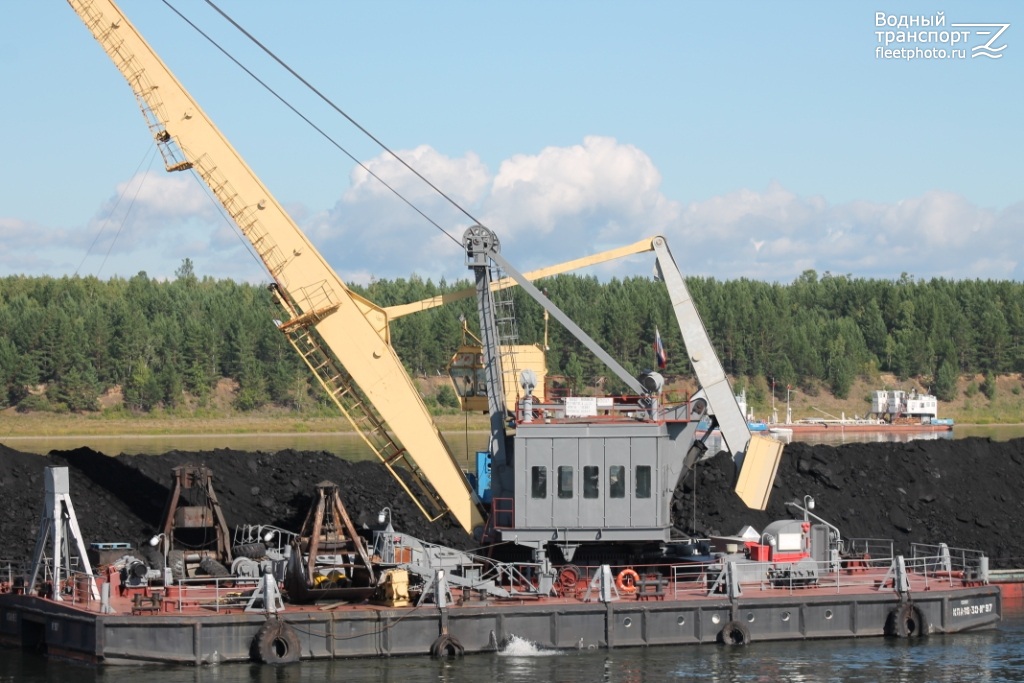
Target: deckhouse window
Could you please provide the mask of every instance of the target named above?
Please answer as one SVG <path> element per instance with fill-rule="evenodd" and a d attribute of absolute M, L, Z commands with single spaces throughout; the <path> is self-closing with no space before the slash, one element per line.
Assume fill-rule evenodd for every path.
<path fill-rule="evenodd" d="M 531 470 L 531 492 L 532 498 L 539 499 L 543 499 L 547 497 L 547 468 L 542 466 L 533 466 Z"/>
<path fill-rule="evenodd" d="M 651 466 L 636 466 L 636 479 L 635 498 L 651 498 Z"/>
<path fill-rule="evenodd" d="M 624 498 L 626 489 L 625 476 L 625 467 L 620 465 L 609 466 L 609 476 L 608 489 L 610 498 Z"/>
<path fill-rule="evenodd" d="M 558 480 L 557 484 L 558 492 L 558 497 L 564 499 L 573 497 L 573 466 L 558 466 Z"/>
<path fill-rule="evenodd" d="M 583 470 L 584 484 L 584 498 L 591 499 L 599 498 L 599 467 L 595 466 L 584 466 Z"/>

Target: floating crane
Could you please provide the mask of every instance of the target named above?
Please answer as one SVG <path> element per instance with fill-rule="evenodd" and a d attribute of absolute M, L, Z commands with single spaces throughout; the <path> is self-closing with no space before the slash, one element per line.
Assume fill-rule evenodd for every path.
<path fill-rule="evenodd" d="M 490 530 L 508 540 L 525 543 L 543 558 L 548 541 L 558 540 L 563 556 L 570 556 L 577 545 L 597 539 L 648 542 L 669 540 L 671 494 L 682 473 L 703 456 L 707 435 L 695 437 L 700 419 L 710 415 L 738 466 L 737 490 L 748 506 L 765 508 L 783 444 L 761 437 L 752 437 L 683 280 L 662 237 L 530 273 L 539 277 L 641 251 L 655 251 L 701 391 L 682 406 L 666 407 L 660 403 L 661 379 L 654 372 L 635 379 L 501 256 L 497 236 L 484 226 L 472 226 L 464 237 L 467 264 L 475 273 L 476 287 L 467 294 L 457 293 L 398 309 L 384 309 L 350 290 L 112 0 L 67 0 L 131 86 L 168 172 L 193 171 L 210 189 L 268 269 L 274 299 L 285 315 L 277 324 L 338 408 L 431 521 L 449 513 L 466 532 Z M 390 343 L 389 318 L 474 294 L 477 299 L 491 427 L 489 454 L 495 467 L 494 507 L 489 515 L 432 419 L 416 387 Z M 531 406 L 534 375 L 517 376 L 514 355 L 508 356 L 495 314 L 494 293 L 519 285 L 573 333 L 637 395 L 623 403 L 569 400 L 556 406 Z M 595 493 L 585 486 L 580 501 L 573 482 L 578 475 L 625 473 L 627 466 L 634 483 L 627 496 L 617 483 Z M 524 405 L 513 405 L 514 418 L 510 423 L 506 373 L 523 386 Z M 541 490 L 539 471 L 558 476 L 558 491 Z M 615 419 L 594 420 L 598 405 Z M 491 277 L 498 270 L 510 277 Z"/>

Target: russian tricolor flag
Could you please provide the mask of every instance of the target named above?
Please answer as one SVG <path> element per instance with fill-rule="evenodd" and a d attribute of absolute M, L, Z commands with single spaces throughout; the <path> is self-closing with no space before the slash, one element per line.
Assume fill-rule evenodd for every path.
<path fill-rule="evenodd" d="M 654 350 L 658 367 L 661 369 L 665 369 L 667 365 L 667 355 L 658 329 L 656 326 L 656 333 L 654 345 Z"/>

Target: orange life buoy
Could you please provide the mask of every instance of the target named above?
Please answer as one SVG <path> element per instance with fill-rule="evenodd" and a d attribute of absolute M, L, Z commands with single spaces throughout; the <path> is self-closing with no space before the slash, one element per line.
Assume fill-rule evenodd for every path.
<path fill-rule="evenodd" d="M 637 584 L 639 580 L 639 576 L 637 572 L 630 567 L 619 572 L 616 578 L 615 583 L 618 590 L 623 593 L 631 594 L 637 591 Z"/>

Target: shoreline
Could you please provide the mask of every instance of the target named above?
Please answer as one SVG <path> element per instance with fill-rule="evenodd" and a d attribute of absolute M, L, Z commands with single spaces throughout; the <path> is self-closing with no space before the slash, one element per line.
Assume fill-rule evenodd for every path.
<path fill-rule="evenodd" d="M 342 436 L 358 436 L 354 431 L 349 430 L 342 432 L 321 431 L 313 432 L 289 432 L 285 431 L 275 432 L 256 431 L 250 432 L 219 432 L 167 433 L 152 434 L 142 433 L 77 434 L 55 435 L 18 435 L 0 436 L 0 442 L 8 441 L 49 440 L 65 440 L 85 438 L 159 439 L 164 438 L 169 439 L 187 437 L 222 438 L 249 436 L 257 436 L 271 438 L 297 436 L 319 437 Z M 470 429 L 467 433 L 476 434 L 485 434 L 488 430 L 482 429 Z"/>
<path fill-rule="evenodd" d="M 347 420 L 340 416 L 334 417 L 286 415 L 243 416 L 174 416 L 111 418 L 101 416 L 30 414 L 13 416 L 6 415 L 0 425 L 0 442 L 10 439 L 45 438 L 53 439 L 114 436 L 167 437 L 194 435 L 211 436 L 280 435 L 356 434 Z M 489 426 L 486 416 L 474 415 L 467 418 L 461 415 L 437 415 L 432 418 L 440 431 L 487 431 Z"/>
<path fill-rule="evenodd" d="M 159 437 L 198 436 L 221 437 L 256 435 L 268 436 L 354 434 L 352 427 L 343 417 L 305 417 L 293 415 L 199 417 L 195 416 L 171 416 L 114 418 L 74 415 L 31 414 L 5 417 L 0 427 L 0 442 L 7 439 L 21 440 L 39 438 L 57 439 L 91 437 Z M 434 422 L 441 431 L 488 432 L 489 422 L 485 415 L 474 414 L 468 418 L 460 414 L 433 415 Z M 1024 422 L 956 422 L 953 428 L 993 428 L 1024 427 Z M 790 427 L 801 423 L 788 424 L 780 423 L 771 426 Z"/>

